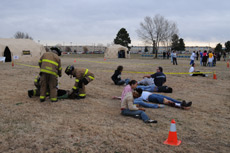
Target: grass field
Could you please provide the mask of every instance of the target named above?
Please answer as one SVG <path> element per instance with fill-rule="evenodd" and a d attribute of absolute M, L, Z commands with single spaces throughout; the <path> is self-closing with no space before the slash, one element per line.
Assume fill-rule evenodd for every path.
<path fill-rule="evenodd" d="M 216 72 L 217 80 L 213 79 L 212 73 L 207 77 L 191 77 L 187 74 L 167 74 L 170 73 L 188 72 L 189 68 L 189 59 L 178 59 L 178 65 L 173 65 L 169 60 L 165 60 L 149 58 L 143 58 L 139 55 L 131 55 L 131 59 L 104 59 L 102 54 L 86 55 L 68 55 L 61 57 L 63 70 L 68 65 L 74 65 L 75 67 L 88 68 L 95 76 L 95 80 L 86 86 L 87 94 L 86 99 L 80 100 L 61 100 L 57 103 L 51 103 L 48 98 L 45 103 L 40 103 L 38 97 L 30 98 L 27 95 L 27 90 L 35 88 L 33 84 L 34 78 L 39 74 L 39 68 L 27 66 L 21 64 L 37 66 L 37 61 L 23 62 L 16 62 L 13 68 L 10 63 L 0 63 L 0 78 L 1 82 L 0 95 L 0 152 L 21 152 L 25 153 L 56 152 L 64 153 L 81 152 L 98 152 L 125 153 L 129 152 L 136 153 L 165 152 L 208 153 L 228 153 L 230 149 L 230 105 L 229 101 L 230 97 L 230 68 L 227 68 L 226 62 L 222 61 L 218 62 L 216 67 L 203 67 L 197 66 L 196 69 L 204 72 Z M 190 110 L 183 110 L 166 106 L 165 108 L 159 109 L 146 109 L 147 115 L 152 119 L 158 120 L 158 124 L 145 124 L 140 120 L 129 117 L 125 117 L 120 114 L 120 100 L 112 100 L 112 96 L 120 96 L 124 86 L 116 86 L 112 83 L 111 76 L 118 65 L 124 65 L 124 71 L 121 78 L 127 78 L 141 80 L 145 72 L 155 72 L 158 65 L 162 67 L 167 75 L 167 80 L 166 85 L 173 88 L 173 93 L 170 94 L 164 93 L 163 94 L 179 100 L 193 101 L 193 104 Z M 162 144 L 167 138 L 170 127 L 171 119 L 175 119 L 177 131 L 178 139 L 182 140 L 181 145 L 176 147 Z M 71 89 L 74 83 L 74 79 L 69 78 L 63 71 L 63 75 L 59 80 L 59 88 L 64 89 Z"/>

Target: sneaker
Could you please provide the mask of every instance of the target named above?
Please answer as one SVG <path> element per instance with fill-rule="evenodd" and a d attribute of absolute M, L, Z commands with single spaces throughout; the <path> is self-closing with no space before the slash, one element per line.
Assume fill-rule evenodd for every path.
<path fill-rule="evenodd" d="M 190 107 L 192 104 L 192 102 L 188 102 L 186 105 L 186 107 Z"/>
<path fill-rule="evenodd" d="M 33 90 L 28 90 L 28 95 L 31 99 L 33 95 Z"/>
<path fill-rule="evenodd" d="M 157 123 L 157 121 L 155 120 L 149 120 L 145 121 L 145 123 Z"/>
<path fill-rule="evenodd" d="M 186 106 L 187 104 L 185 100 L 184 99 L 181 103 L 181 107 L 188 107 Z"/>
<path fill-rule="evenodd" d="M 141 119 L 141 116 L 139 115 L 135 115 L 132 117 L 136 118 Z"/>
<path fill-rule="evenodd" d="M 56 101 L 50 101 L 53 102 L 58 102 L 58 100 L 54 100 Z"/>

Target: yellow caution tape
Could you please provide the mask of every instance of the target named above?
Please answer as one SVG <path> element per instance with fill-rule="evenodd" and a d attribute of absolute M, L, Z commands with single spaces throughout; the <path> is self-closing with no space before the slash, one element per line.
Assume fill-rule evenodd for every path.
<path fill-rule="evenodd" d="M 205 74 L 216 73 L 214 72 L 196 72 L 192 73 L 186 72 L 167 72 L 163 74 L 200 74 L 201 73 Z M 122 71 L 123 73 L 127 73 L 142 74 L 153 74 L 156 72 L 144 72 L 130 71 Z M 16 63 L 17 65 L 21 65 L 31 67 L 39 68 L 39 66 L 28 65 L 26 64 Z M 102 70 L 100 71 L 112 72 L 115 70 Z"/>
<path fill-rule="evenodd" d="M 17 65 L 21 65 L 31 67 L 39 68 L 39 66 L 28 65 L 26 64 L 16 63 Z"/>

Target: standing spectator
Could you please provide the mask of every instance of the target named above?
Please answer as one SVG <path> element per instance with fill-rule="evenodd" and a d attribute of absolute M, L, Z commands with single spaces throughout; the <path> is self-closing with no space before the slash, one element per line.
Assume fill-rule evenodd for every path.
<path fill-rule="evenodd" d="M 207 65 L 207 61 L 208 55 L 206 49 L 203 54 L 203 60 L 202 58 L 203 66 L 205 66 Z"/>
<path fill-rule="evenodd" d="M 177 66 L 177 56 L 176 51 L 173 51 L 172 55 L 173 59 L 173 65 L 175 65 L 176 64 Z"/>
<path fill-rule="evenodd" d="M 226 52 L 224 50 L 223 57 L 224 61 L 226 61 Z"/>
<path fill-rule="evenodd" d="M 196 60 L 198 60 L 199 56 L 198 50 L 196 53 Z"/>
<path fill-rule="evenodd" d="M 194 62 L 196 55 L 195 51 L 193 51 L 192 55 L 190 56 L 191 62 L 190 60 L 190 64 L 191 66 Z"/>
<path fill-rule="evenodd" d="M 203 54 L 201 51 L 199 51 L 200 55 L 200 66 L 202 66 Z"/>
<path fill-rule="evenodd" d="M 167 59 L 169 59 L 170 53 L 171 52 L 167 51 Z"/>
<path fill-rule="evenodd" d="M 163 52 L 163 58 L 164 60 L 166 56 L 166 52 Z"/>
<path fill-rule="evenodd" d="M 213 54 L 210 50 L 208 56 L 208 66 L 211 67 L 212 67 L 214 56 L 213 58 Z"/>

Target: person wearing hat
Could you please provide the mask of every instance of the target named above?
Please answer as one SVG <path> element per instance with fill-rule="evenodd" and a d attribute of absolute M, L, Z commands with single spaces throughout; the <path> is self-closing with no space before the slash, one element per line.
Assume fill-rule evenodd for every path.
<path fill-rule="evenodd" d="M 73 77 L 71 76 L 75 77 L 75 83 L 69 95 L 69 98 L 72 99 L 84 99 L 86 96 L 85 85 L 86 85 L 90 82 L 94 80 L 94 74 L 89 71 L 88 69 L 78 68 L 74 68 L 74 66 L 72 65 L 68 65 L 65 71 L 65 72 L 68 76 Z"/>
<path fill-rule="evenodd" d="M 51 52 L 47 52 L 42 55 L 39 61 L 40 73 L 40 79 L 41 83 L 40 92 L 40 102 L 44 102 L 46 98 L 46 93 L 49 92 L 50 94 L 50 98 L 51 102 L 56 102 L 58 101 L 57 96 L 57 91 L 56 87 L 58 82 L 58 75 L 60 78 L 62 74 L 61 59 L 58 57 L 61 56 L 61 51 L 59 48 L 55 47 L 52 47 L 50 48 Z"/>

